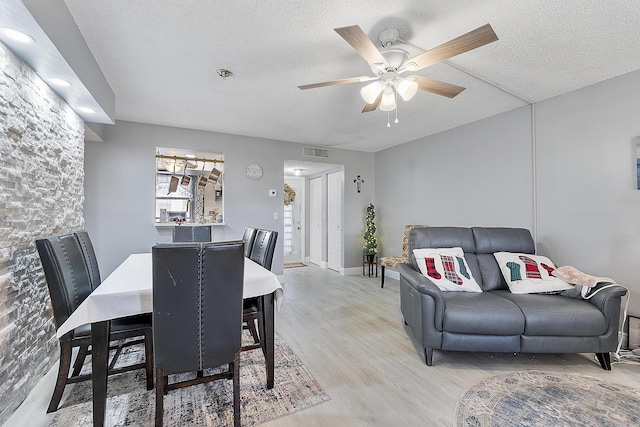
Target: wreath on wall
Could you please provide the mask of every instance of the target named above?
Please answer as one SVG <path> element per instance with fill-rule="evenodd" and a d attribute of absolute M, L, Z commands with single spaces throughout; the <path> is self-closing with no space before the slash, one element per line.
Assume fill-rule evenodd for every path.
<path fill-rule="evenodd" d="M 284 205 L 287 206 L 294 202 L 296 195 L 295 191 L 286 183 L 284 185 Z"/>

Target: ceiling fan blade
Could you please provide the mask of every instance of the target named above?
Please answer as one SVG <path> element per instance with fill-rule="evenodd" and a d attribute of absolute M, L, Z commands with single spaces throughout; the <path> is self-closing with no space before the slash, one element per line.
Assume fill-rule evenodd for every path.
<path fill-rule="evenodd" d="M 408 68 L 412 70 L 419 70 L 434 64 L 453 57 L 498 40 L 497 36 L 489 23 L 485 25 L 460 36 L 414 57 L 407 61 Z"/>
<path fill-rule="evenodd" d="M 362 113 L 370 112 L 376 110 L 380 103 L 383 95 L 383 91 L 380 91 L 380 93 L 376 99 L 372 104 L 365 104 L 364 109 L 363 107 Z"/>
<path fill-rule="evenodd" d="M 460 86 L 426 78 L 421 76 L 416 75 L 408 76 L 414 79 L 418 83 L 419 89 L 433 93 L 451 98 L 453 98 L 466 89 Z"/>
<path fill-rule="evenodd" d="M 374 44 L 367 36 L 361 28 L 357 25 L 337 28 L 333 29 L 362 56 L 369 65 L 372 65 L 378 63 L 383 64 L 384 68 L 388 67 L 388 63 Z"/>
<path fill-rule="evenodd" d="M 365 82 L 379 79 L 379 77 L 363 76 L 359 76 L 361 77 L 356 77 L 325 82 L 303 85 L 297 87 L 302 90 L 315 88 L 322 87 L 337 85 L 348 84 L 361 82 Z"/>

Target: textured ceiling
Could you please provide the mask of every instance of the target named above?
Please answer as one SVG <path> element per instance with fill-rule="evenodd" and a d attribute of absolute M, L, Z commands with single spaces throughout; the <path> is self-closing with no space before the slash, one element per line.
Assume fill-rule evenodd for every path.
<path fill-rule="evenodd" d="M 244 135 L 373 152 L 429 135 L 596 83 L 640 68 L 640 7 L 637 0 L 546 0 L 532 1 L 492 0 L 407 0 L 381 1 L 364 0 L 307 2 L 259 1 L 176 0 L 64 0 L 116 95 L 116 119 Z M 357 24 L 375 41 L 383 28 L 396 27 L 405 40 L 426 50 L 490 22 L 500 40 L 416 73 L 468 88 L 453 100 L 421 91 L 410 102 L 399 102 L 399 123 L 386 127 L 388 115 L 380 110 L 362 115 L 361 83 L 300 91 L 298 85 L 371 74 L 368 65 L 332 28 Z M 224 80 L 216 75 L 217 68 L 228 68 L 234 75 Z M 419 53 L 413 46 L 409 48 L 411 55 Z"/>

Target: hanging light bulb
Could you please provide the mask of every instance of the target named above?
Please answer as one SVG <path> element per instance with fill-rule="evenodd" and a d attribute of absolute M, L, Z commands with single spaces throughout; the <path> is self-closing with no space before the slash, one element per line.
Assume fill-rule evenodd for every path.
<path fill-rule="evenodd" d="M 396 104 L 395 93 L 393 86 L 389 84 L 385 89 L 380 103 L 380 109 L 387 112 L 392 111 L 396 108 Z"/>
<path fill-rule="evenodd" d="M 405 78 L 400 81 L 397 85 L 397 93 L 401 96 L 404 101 L 408 101 L 414 97 L 417 92 L 419 87 L 417 82 L 412 78 Z"/>
<path fill-rule="evenodd" d="M 384 89 L 384 85 L 379 81 L 375 81 L 370 84 L 363 87 L 360 92 L 362 99 L 368 104 L 373 104 L 377 98 L 380 92 Z"/>

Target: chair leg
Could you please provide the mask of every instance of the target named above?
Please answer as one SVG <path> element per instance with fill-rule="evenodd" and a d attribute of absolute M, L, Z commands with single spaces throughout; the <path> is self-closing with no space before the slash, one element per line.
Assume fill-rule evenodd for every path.
<path fill-rule="evenodd" d="M 64 389 L 66 385 L 71 363 L 72 349 L 71 341 L 60 341 L 60 358 L 58 375 L 54 390 L 47 412 L 48 413 L 57 411 Z"/>
<path fill-rule="evenodd" d="M 236 353 L 233 364 L 233 399 L 234 421 L 234 427 L 241 427 L 240 418 L 240 396 L 239 373 L 239 353 Z"/>
<path fill-rule="evenodd" d="M 384 286 L 385 274 L 385 266 L 383 265 L 381 265 L 381 288 L 385 287 Z"/>
<path fill-rule="evenodd" d="M 156 368 L 156 399 L 155 422 L 155 427 L 163 427 L 163 399 L 165 392 L 165 377 L 161 368 Z"/>
<path fill-rule="evenodd" d="M 73 367 L 72 377 L 79 376 L 88 352 L 89 345 L 87 344 L 85 345 L 80 345 L 79 350 L 74 363 L 74 369 Z"/>
<path fill-rule="evenodd" d="M 145 364 L 146 376 L 147 390 L 152 390 L 154 387 L 154 378 L 153 367 L 154 363 L 153 356 L 153 341 L 152 330 L 153 329 L 149 328 L 145 330 L 144 344 L 145 348 Z"/>
<path fill-rule="evenodd" d="M 264 317 L 262 310 L 262 306 L 260 306 L 260 310 L 258 313 L 258 332 L 260 339 L 260 344 L 264 355 L 266 360 L 266 343 L 264 339 L 262 338 L 265 336 L 265 332 Z"/>
<path fill-rule="evenodd" d="M 259 336 L 255 326 L 255 319 L 251 319 L 246 321 L 249 330 L 253 338 L 255 344 L 259 342 Z"/>

